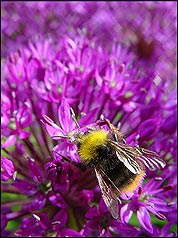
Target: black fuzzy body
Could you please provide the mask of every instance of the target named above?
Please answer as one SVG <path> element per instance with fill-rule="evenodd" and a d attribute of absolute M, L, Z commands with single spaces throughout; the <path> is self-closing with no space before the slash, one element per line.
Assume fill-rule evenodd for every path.
<path fill-rule="evenodd" d="M 115 184 L 117 188 L 121 189 L 130 184 L 133 183 L 134 180 L 137 175 L 133 173 L 117 158 L 116 153 L 114 149 L 108 145 L 106 146 L 102 146 L 97 148 L 97 158 L 93 158 L 88 164 L 89 167 L 95 167 L 98 169 L 102 170 L 113 183 Z"/>

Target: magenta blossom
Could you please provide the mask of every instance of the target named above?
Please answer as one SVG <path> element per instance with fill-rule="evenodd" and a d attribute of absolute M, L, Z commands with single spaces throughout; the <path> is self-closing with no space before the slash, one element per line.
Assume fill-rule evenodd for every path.
<path fill-rule="evenodd" d="M 35 43 L 29 42 L 29 46 L 11 54 L 2 64 L 2 134 L 2 231 L 2 237 L 21 236 L 45 236 L 49 237 L 78 236 L 143 236 L 172 235 L 172 228 L 176 223 L 176 189 L 177 184 L 176 175 L 176 95 L 174 87 L 174 80 L 164 80 L 153 67 L 140 67 L 141 62 L 129 48 L 120 44 L 113 43 L 110 51 L 99 43 L 99 39 L 76 34 L 73 38 L 63 34 L 56 42 L 43 37 Z M 122 197 L 122 202 L 119 206 L 119 220 L 114 220 L 101 199 L 101 194 L 94 171 L 88 169 L 83 171 L 77 151 L 77 146 L 74 139 L 80 128 L 82 132 L 88 131 L 88 127 L 101 127 L 101 114 L 107 118 L 124 133 L 126 142 L 131 145 L 138 145 L 156 151 L 166 163 L 166 167 L 161 171 L 154 171 L 148 172 L 139 189 L 126 199 Z M 161 226 L 153 221 L 156 216 L 160 222 L 164 219 L 165 223 Z M 132 223 L 133 216 L 137 217 L 138 224 Z M 75 113 L 77 122 L 74 122 L 72 109 Z"/>

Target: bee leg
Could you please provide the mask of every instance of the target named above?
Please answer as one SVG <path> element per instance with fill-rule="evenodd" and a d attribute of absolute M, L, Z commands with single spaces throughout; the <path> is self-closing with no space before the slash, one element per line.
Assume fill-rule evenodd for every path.
<path fill-rule="evenodd" d="M 96 130 L 96 127 L 88 126 L 85 127 L 88 129 L 88 132 L 91 132 Z"/>
<path fill-rule="evenodd" d="M 108 119 L 104 118 L 103 119 L 107 124 L 110 129 L 114 135 L 115 141 L 117 142 L 121 141 L 125 143 L 124 137 L 122 133 L 114 126 L 112 124 Z"/>

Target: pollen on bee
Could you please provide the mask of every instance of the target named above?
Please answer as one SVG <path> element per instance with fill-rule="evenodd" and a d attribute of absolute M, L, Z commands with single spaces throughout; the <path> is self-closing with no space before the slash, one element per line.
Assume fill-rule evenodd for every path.
<path fill-rule="evenodd" d="M 84 161 L 91 160 L 92 158 L 96 158 L 97 154 L 97 148 L 107 142 L 107 140 L 108 132 L 105 130 L 98 130 L 90 132 L 88 134 L 84 135 L 80 138 L 79 145 L 79 154 L 80 158 Z"/>

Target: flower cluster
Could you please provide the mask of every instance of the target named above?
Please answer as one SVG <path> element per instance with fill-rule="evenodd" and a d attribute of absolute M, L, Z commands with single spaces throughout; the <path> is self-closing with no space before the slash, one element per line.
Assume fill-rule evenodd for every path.
<path fill-rule="evenodd" d="M 2 2 L 2 42 L 4 46 L 2 49 L 2 55 L 6 56 L 8 52 L 16 50 L 32 38 L 36 38 L 40 34 L 44 36 L 51 36 L 58 40 L 62 35 L 67 33 L 70 36 L 75 36 L 77 32 L 85 32 L 88 36 L 97 38 L 100 44 L 106 47 L 112 48 L 112 42 L 118 42 L 127 47 L 136 54 L 135 55 L 140 62 L 139 67 L 145 67 L 154 69 L 160 76 L 169 80 L 175 77 L 176 73 L 176 53 L 175 49 L 177 16 L 176 13 L 177 1 L 167 2 L 156 2 L 152 1 L 146 2 L 134 2 L 131 4 L 128 2 L 85 2 L 75 2 L 71 1 L 65 2 L 51 2 L 50 1 L 37 3 L 29 2 Z"/>
<path fill-rule="evenodd" d="M 59 5 L 53 2 L 25 3 L 5 2 L 2 5 L 3 22 L 2 27 L 4 48 L 8 47 L 11 52 L 7 58 L 2 64 L 1 103 L 1 124 L 2 142 L 1 175 L 2 185 L 1 224 L 3 237 L 13 236 L 78 237 L 102 237 L 175 236 L 177 183 L 176 176 L 177 151 L 176 122 L 175 57 L 175 28 L 174 21 L 176 17 L 172 7 L 175 3 L 166 2 L 164 6 L 159 3 L 133 3 L 129 15 L 125 18 L 124 13 L 131 3 L 123 2 L 119 3 L 120 11 L 117 7 L 117 2 L 78 2 L 63 2 Z M 122 202 L 119 206 L 119 220 L 113 219 L 102 199 L 95 174 L 89 169 L 82 171 L 76 144 L 71 141 L 78 129 L 71 113 L 73 107 L 79 126 L 84 130 L 89 126 L 96 126 L 102 114 L 115 125 L 120 125 L 120 129 L 125 135 L 125 139 L 129 145 L 138 144 L 143 147 L 156 151 L 167 164 L 162 171 L 148 171 L 143 183 L 130 198 L 122 198 Z M 36 42 L 30 41 L 28 46 L 24 47 L 24 43 L 35 30 L 43 34 Z M 82 29 L 84 22 L 88 32 L 92 32 L 91 36 L 81 32 L 78 35 L 74 28 Z M 12 10 L 12 20 L 10 25 L 8 17 Z M 139 27 L 144 12 L 145 22 Z M 162 15 L 166 16 L 164 22 L 160 23 L 160 19 Z M 142 14 L 136 19 L 135 15 L 139 10 Z M 154 23 L 153 32 L 148 26 Z M 48 29 L 51 34 L 51 38 L 46 36 Z M 28 10 L 32 14 L 26 14 L 24 9 Z M 8 55 L 5 48 L 3 56 Z M 171 40 L 165 40 L 167 34 Z M 165 54 L 161 54 L 165 46 Z M 90 14 L 91 21 L 87 20 Z M 15 47 L 20 48 L 14 52 Z"/>

